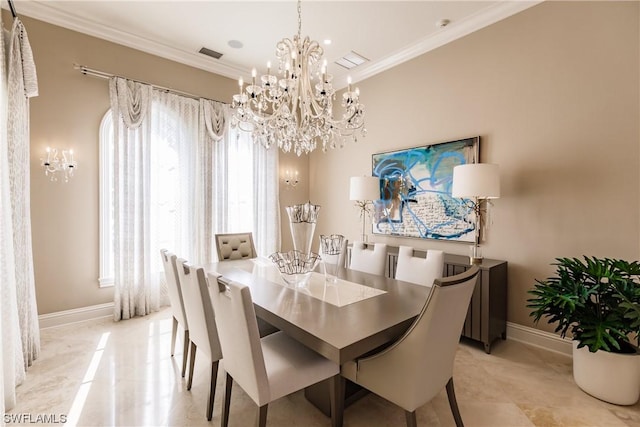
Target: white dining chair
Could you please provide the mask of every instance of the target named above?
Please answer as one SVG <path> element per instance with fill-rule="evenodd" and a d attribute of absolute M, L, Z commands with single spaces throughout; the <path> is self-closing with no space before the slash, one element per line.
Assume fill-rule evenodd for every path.
<path fill-rule="evenodd" d="M 339 365 L 321 356 L 282 332 L 278 332 L 263 338 L 259 337 L 255 313 L 249 287 L 214 275 L 209 274 L 210 293 L 218 320 L 217 324 L 220 340 L 225 358 L 223 362 L 223 368 L 226 373 L 225 391 L 221 426 L 228 426 L 231 392 L 234 379 L 258 407 L 257 426 L 264 427 L 266 423 L 268 404 L 280 398 L 324 380 L 331 379 L 331 410 L 333 426 L 340 426 L 342 422 L 344 391 L 342 379 L 339 374 Z"/>
<path fill-rule="evenodd" d="M 165 274 L 173 320 L 172 325 L 171 352 L 171 356 L 174 356 L 175 347 L 178 325 L 184 330 L 183 345 L 183 359 L 181 376 L 185 376 L 189 346 L 190 342 L 189 333 L 189 329 L 185 311 L 182 293 L 180 286 L 175 263 L 177 256 L 163 248 L 160 252 Z"/>
<path fill-rule="evenodd" d="M 185 259 L 177 259 L 176 266 L 179 280 L 183 294 L 185 309 L 190 328 L 190 337 L 191 341 L 189 375 L 187 385 L 187 390 L 191 389 L 195 365 L 196 351 L 200 350 L 199 354 L 203 354 L 211 361 L 210 383 L 206 415 L 208 420 L 212 420 L 213 407 L 219 360 L 223 358 L 217 330 L 215 318 L 204 270 L 187 264 Z"/>
<path fill-rule="evenodd" d="M 343 376 L 404 409 L 407 427 L 416 427 L 416 409 L 431 401 L 445 386 L 456 426 L 462 427 L 463 423 L 456 401 L 453 380 L 453 365 L 458 344 L 472 294 L 477 281 L 479 267 L 474 265 L 466 271 L 458 275 L 435 280 L 421 312 L 409 328 L 395 343 L 381 351 L 343 364 L 340 370 Z"/>
<path fill-rule="evenodd" d="M 362 242 L 357 241 L 353 243 L 351 254 L 350 269 L 356 270 L 380 276 L 384 275 L 387 252 L 387 245 L 382 243 L 374 243 L 374 250 L 366 249 L 366 245 Z"/>
<path fill-rule="evenodd" d="M 257 254 L 251 232 L 245 232 L 243 233 L 236 233 L 216 234 L 215 238 L 218 255 L 220 262 L 244 259 L 250 259 L 257 258 Z M 257 318 L 261 338 L 262 337 L 278 331 L 279 329 L 260 318 Z"/>
<path fill-rule="evenodd" d="M 399 249 L 396 270 L 395 279 L 425 286 L 431 286 L 435 279 L 439 279 L 443 277 L 444 263 L 444 252 L 437 250 L 427 250 L 426 258 L 414 257 L 414 249 L 407 246 L 400 246 Z"/>

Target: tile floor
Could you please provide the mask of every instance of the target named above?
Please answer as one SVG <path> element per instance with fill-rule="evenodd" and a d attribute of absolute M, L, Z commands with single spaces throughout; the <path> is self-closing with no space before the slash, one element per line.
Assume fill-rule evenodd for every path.
<path fill-rule="evenodd" d="M 42 330 L 42 355 L 29 370 L 26 381 L 17 390 L 18 405 L 4 419 L 10 421 L 23 417 L 23 422 L 7 425 L 34 425 L 41 420 L 67 421 L 67 425 L 94 426 L 201 426 L 219 425 L 222 393 L 223 375 L 219 373 L 213 421 L 207 422 L 205 416 L 208 375 L 204 359 L 197 360 L 192 391 L 186 391 L 186 382 L 180 375 L 182 355 L 177 352 L 173 359 L 169 354 L 171 327 L 170 311 L 166 309 L 150 316 L 115 323 L 107 318 Z M 640 426 L 640 403 L 630 407 L 610 405 L 584 394 L 573 382 L 569 357 L 508 340 L 495 343 L 491 355 L 485 354 L 480 345 L 461 342 L 456 358 L 454 377 L 459 407 L 466 426 Z M 270 404 L 268 416 L 268 426 L 329 426 L 331 421 L 304 399 L 303 393 L 299 392 Z M 345 410 L 345 426 L 404 426 L 404 414 L 402 410 L 371 393 Z M 418 410 L 418 425 L 423 426 L 454 426 L 445 391 Z M 232 399 L 230 426 L 248 426 L 253 424 L 256 409 L 253 403 L 236 385 Z"/>

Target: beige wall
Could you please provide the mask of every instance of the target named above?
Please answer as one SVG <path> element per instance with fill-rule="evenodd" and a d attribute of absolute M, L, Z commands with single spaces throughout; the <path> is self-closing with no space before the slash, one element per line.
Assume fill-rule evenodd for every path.
<path fill-rule="evenodd" d="M 481 161 L 500 163 L 504 196 L 496 201 L 484 251 L 486 257 L 509 260 L 509 321 L 530 325 L 524 299 L 535 278 L 544 278 L 553 271 L 549 264 L 557 256 L 579 256 L 583 254 L 637 259 L 640 245 L 639 104 L 639 3 L 553 2 L 540 5 L 358 84 L 367 108 L 368 137 L 341 150 L 299 158 L 294 155 L 280 155 L 281 168 L 298 168 L 302 182 L 295 188 L 280 186 L 283 249 L 292 247 L 284 206 L 309 200 L 322 206 L 317 233 L 341 232 L 353 240 L 359 235 L 358 213 L 348 199 L 348 177 L 370 173 L 372 153 L 478 135 L 482 136 Z M 32 146 L 32 223 L 38 311 L 43 314 L 113 301 L 112 288 L 98 289 L 98 125 L 109 104 L 106 81 L 81 75 L 71 67 L 76 63 L 224 101 L 229 100 L 236 87 L 235 81 L 24 17 L 38 68 L 40 96 L 32 100 L 31 118 Z M 68 183 L 47 181 L 39 164 L 47 145 L 74 148 L 79 164 L 76 177 Z M 467 245 L 374 236 L 373 240 L 467 254 Z"/>
<path fill-rule="evenodd" d="M 238 85 L 233 80 L 115 44 L 25 17 L 24 21 L 33 50 L 37 68 L 40 95 L 31 101 L 31 198 L 34 260 L 38 313 L 44 314 L 110 302 L 113 300 L 113 288 L 98 288 L 99 264 L 98 133 L 100 121 L 109 107 L 108 84 L 107 80 L 84 76 L 71 66 L 75 63 L 217 100 L 229 102 Z M 79 164 L 74 178 L 67 183 L 47 181 L 40 165 L 46 146 L 74 149 L 75 157 Z M 300 185 L 293 190 L 281 185 L 282 206 L 308 200 L 307 157 L 283 156 L 282 163 L 298 169 L 302 178 Z M 291 245 L 287 233 L 283 239 L 283 246 Z M 283 228 L 289 224 L 283 219 Z"/>
<path fill-rule="evenodd" d="M 340 232 L 352 239 L 359 237 L 358 215 L 348 199 L 348 177 L 371 172 L 371 153 L 386 151 L 481 135 L 481 161 L 500 164 L 503 196 L 495 202 L 483 255 L 509 261 L 508 321 L 531 326 L 524 300 L 535 279 L 551 275 L 553 257 L 591 255 L 637 259 L 639 255 L 640 222 L 639 199 L 639 76 L 639 4 L 635 2 L 546 2 L 358 84 L 366 107 L 367 139 L 326 154 L 314 153 L 310 160 L 311 200 L 324 206 L 318 225 L 318 233 Z M 374 235 L 373 240 L 395 245 L 442 249 L 450 253 L 469 254 L 467 245 L 415 239 L 390 238 Z"/>

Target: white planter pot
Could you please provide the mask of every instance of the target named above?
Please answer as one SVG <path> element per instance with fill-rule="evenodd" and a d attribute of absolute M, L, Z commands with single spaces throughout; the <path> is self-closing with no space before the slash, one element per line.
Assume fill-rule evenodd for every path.
<path fill-rule="evenodd" d="M 634 405 L 640 397 L 640 353 L 636 350 L 636 354 L 619 354 L 600 350 L 592 354 L 587 347 L 577 348 L 577 341 L 573 341 L 573 374 L 576 384 L 585 392 L 597 398 L 613 404 L 624 405 Z"/>

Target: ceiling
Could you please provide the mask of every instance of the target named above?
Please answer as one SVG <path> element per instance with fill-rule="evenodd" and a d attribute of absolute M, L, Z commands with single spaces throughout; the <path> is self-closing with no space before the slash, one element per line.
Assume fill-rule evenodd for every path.
<path fill-rule="evenodd" d="M 17 13 L 124 45 L 235 79 L 242 75 L 247 80 L 254 66 L 263 74 L 268 60 L 276 64 L 275 43 L 297 33 L 297 9 L 295 1 L 134 1 L 76 0 L 70 1 L 48 0 L 13 0 Z M 348 74 L 356 82 L 521 11 L 541 1 L 334 1 L 302 1 L 302 34 L 320 42 L 325 50 L 329 73 L 333 74 L 336 88 L 345 87 Z M 350 70 L 333 63 L 352 50 L 370 61 Z M 222 53 L 221 59 L 213 59 L 197 52 L 203 47 Z M 233 48 L 227 43 L 232 40 L 241 41 L 243 48 Z M 449 24 L 443 27 L 436 24 L 442 20 L 449 20 Z M 329 46 L 322 43 L 325 39 L 333 40 Z M 1 2 L 4 9 L 8 2 Z"/>

